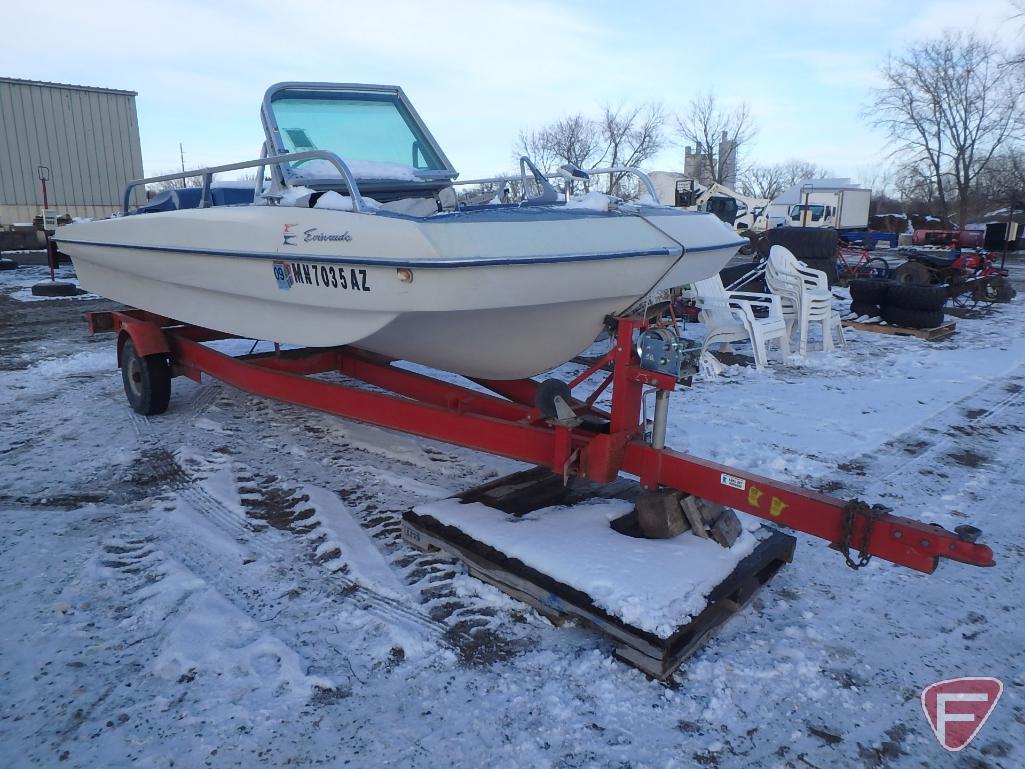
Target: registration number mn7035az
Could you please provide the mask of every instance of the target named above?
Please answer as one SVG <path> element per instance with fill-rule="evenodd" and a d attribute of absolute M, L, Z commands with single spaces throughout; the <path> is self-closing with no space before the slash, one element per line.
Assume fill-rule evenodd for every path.
<path fill-rule="evenodd" d="M 289 290 L 295 285 L 321 287 L 335 289 L 368 292 L 372 290 L 368 280 L 367 269 L 352 267 L 340 264 L 322 264 L 276 260 L 273 263 L 274 276 L 280 289 Z"/>

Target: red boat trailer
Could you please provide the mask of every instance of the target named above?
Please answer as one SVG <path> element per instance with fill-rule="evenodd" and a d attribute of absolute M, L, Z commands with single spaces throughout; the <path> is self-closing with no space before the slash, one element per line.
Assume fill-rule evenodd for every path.
<path fill-rule="evenodd" d="M 992 549 L 975 541 L 980 531 L 967 525 L 954 531 L 895 515 L 857 500 L 845 500 L 667 449 L 663 444 L 668 395 L 678 386 L 678 377 L 642 367 L 634 336 L 649 327 L 643 319 L 614 318 L 614 346 L 569 384 L 570 390 L 598 372 L 612 370 L 586 400 L 568 399 L 575 418 L 552 418 L 538 406 L 539 389 L 549 384 L 526 379 L 508 381 L 472 380 L 495 394 L 491 395 L 396 367 L 392 359 L 352 347 L 313 348 L 234 356 L 218 352 L 202 343 L 236 337 L 139 310 L 87 313 L 91 333 L 117 332 L 118 361 L 126 382 L 169 389 L 170 377 L 184 375 L 200 383 L 203 373 L 247 392 L 383 427 L 548 467 L 566 477 L 576 474 L 598 483 L 610 483 L 621 471 L 638 477 L 644 490 L 670 487 L 824 539 L 844 554 L 848 564 L 857 568 L 873 556 L 926 573 L 934 572 L 940 557 L 978 566 L 993 566 Z M 653 438 L 645 441 L 641 399 L 645 386 L 655 388 L 656 400 Z M 386 391 L 390 394 L 308 376 L 331 371 Z M 596 399 L 611 385 L 611 412 L 595 408 Z M 159 396 L 149 413 L 159 413 L 168 406 Z M 857 562 L 850 556 L 853 549 L 861 552 Z M 145 382 L 139 373 L 148 365 Z M 166 376 L 167 382 L 149 381 Z"/>

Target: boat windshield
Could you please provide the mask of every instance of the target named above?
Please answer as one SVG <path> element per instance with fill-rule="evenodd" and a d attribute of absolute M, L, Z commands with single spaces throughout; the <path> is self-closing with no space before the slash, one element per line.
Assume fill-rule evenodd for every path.
<path fill-rule="evenodd" d="M 447 167 L 405 106 L 394 93 L 359 90 L 313 90 L 288 88 L 277 92 L 272 97 L 271 106 L 284 148 L 291 153 L 317 149 L 331 151 L 347 161 L 353 160 L 404 165 L 418 171 L 444 171 Z M 302 161 L 295 166 L 301 170 Z"/>

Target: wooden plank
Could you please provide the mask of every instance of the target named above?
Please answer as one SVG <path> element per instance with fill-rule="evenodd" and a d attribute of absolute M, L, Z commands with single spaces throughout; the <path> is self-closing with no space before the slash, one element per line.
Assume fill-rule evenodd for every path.
<path fill-rule="evenodd" d="M 535 467 L 495 479 L 456 495 L 464 503 L 479 502 L 493 508 L 519 516 L 545 507 L 575 504 L 585 499 L 597 497 L 607 499 L 616 498 L 632 501 L 640 492 L 638 484 L 628 479 L 618 478 L 606 484 L 600 484 L 575 476 L 570 477 L 568 484 L 564 482 L 563 477 L 544 467 Z"/>
<path fill-rule="evenodd" d="M 953 321 L 947 321 L 937 327 L 929 329 L 915 329 L 880 323 L 867 323 L 850 320 L 843 320 L 841 325 L 858 330 L 900 336 L 911 336 L 929 341 L 934 341 L 945 338 L 955 333 L 957 324 Z"/>
<path fill-rule="evenodd" d="M 614 641 L 616 656 L 657 679 L 665 680 L 725 622 L 750 601 L 757 592 L 783 565 L 791 560 L 796 539 L 772 529 L 748 556 L 743 559 L 726 579 L 710 592 L 705 609 L 665 639 L 634 627 L 602 610 L 580 591 L 557 582 L 520 562 L 427 515 L 419 515 L 410 511 L 402 517 L 402 537 L 408 544 L 427 552 L 439 551 L 464 562 L 471 574 L 534 608 L 557 624 L 568 619 L 581 620 Z"/>

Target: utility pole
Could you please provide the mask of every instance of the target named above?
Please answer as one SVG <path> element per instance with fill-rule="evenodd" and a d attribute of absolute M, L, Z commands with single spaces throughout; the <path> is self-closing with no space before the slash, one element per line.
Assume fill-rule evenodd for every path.
<path fill-rule="evenodd" d="M 186 170 L 185 168 L 183 146 L 180 141 L 179 145 L 181 164 L 181 168 L 183 175 Z M 181 184 L 182 188 L 186 188 L 186 179 L 183 177 L 181 180 Z"/>

